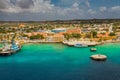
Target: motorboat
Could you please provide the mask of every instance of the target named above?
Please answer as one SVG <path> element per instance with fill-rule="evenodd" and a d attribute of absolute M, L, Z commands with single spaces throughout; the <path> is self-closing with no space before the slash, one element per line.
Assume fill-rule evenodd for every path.
<path fill-rule="evenodd" d="M 97 48 L 90 48 L 91 53 L 92 52 L 96 52 L 97 50 Z"/>

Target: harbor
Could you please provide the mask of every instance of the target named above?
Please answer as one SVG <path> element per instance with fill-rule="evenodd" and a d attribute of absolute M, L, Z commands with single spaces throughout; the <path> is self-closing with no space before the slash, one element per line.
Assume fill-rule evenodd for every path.
<path fill-rule="evenodd" d="M 0 0 L 0 80 L 120 80 L 120 0 Z"/>
<path fill-rule="evenodd" d="M 80 79 L 89 80 L 100 80 L 98 79 L 105 80 L 103 79 L 110 80 L 111 78 L 114 80 L 116 79 L 119 80 L 120 76 L 119 77 L 120 72 L 119 67 L 120 69 L 120 61 L 119 56 L 120 56 L 119 52 L 120 48 L 120 43 L 111 43 L 95 46 L 96 49 L 97 47 L 97 52 L 92 52 L 90 51 L 90 47 L 84 48 L 79 48 L 71 47 L 64 45 L 60 43 L 55 43 L 51 44 L 47 43 L 26 43 L 28 44 L 24 44 L 21 50 L 14 55 L 8 56 L 9 57 L 4 57 L 0 56 L 0 63 L 1 75 L 0 79 L 3 80 L 12 80 L 27 79 L 32 80 L 34 77 L 37 80 L 41 79 L 42 80 L 51 80 L 55 79 L 60 80 L 69 80 L 69 78 L 74 80 L 82 80 Z M 107 56 L 107 60 L 101 62 L 90 59 L 90 56 L 95 54 L 99 54 L 99 53 Z M 26 76 L 22 77 L 20 77 L 24 75 Z M 9 76 L 8 73 L 8 72 L 10 72 Z M 16 75 L 14 78 L 13 75 Z M 8 76 L 10 77 L 6 77 L 6 75 Z M 45 76 L 40 76 L 43 75 Z"/>

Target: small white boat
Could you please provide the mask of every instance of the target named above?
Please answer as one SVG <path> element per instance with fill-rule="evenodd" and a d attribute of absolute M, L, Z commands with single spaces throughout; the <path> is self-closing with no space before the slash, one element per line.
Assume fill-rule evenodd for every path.
<path fill-rule="evenodd" d="M 90 51 L 92 52 L 96 52 L 97 50 L 97 48 L 91 48 Z"/>
<path fill-rule="evenodd" d="M 88 45 L 84 44 L 75 44 L 74 47 L 80 47 L 80 48 L 84 47 L 88 47 Z"/>
<path fill-rule="evenodd" d="M 89 57 L 91 58 L 91 59 L 99 61 L 103 61 L 107 59 L 107 56 L 105 55 L 100 54 L 96 54 Z"/>

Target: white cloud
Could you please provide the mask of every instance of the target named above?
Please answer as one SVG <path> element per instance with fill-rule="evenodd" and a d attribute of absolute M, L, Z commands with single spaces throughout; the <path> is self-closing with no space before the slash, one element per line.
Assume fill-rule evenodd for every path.
<path fill-rule="evenodd" d="M 86 2 L 85 0 L 85 4 L 88 6 L 86 7 L 90 7 L 90 2 L 88 0 Z"/>
<path fill-rule="evenodd" d="M 74 19 L 89 18 L 100 17 L 100 16 L 104 17 L 104 15 L 109 17 L 108 13 L 107 13 L 108 11 L 110 15 L 111 13 L 113 17 L 114 13 L 113 15 L 114 12 L 118 14 L 119 12 L 120 14 L 120 6 L 115 6 L 108 8 L 104 6 L 100 7 L 96 7 L 96 9 L 93 9 L 91 4 L 90 6 L 90 4 L 89 0 L 60 0 L 60 4 L 69 5 L 70 6 L 66 6 L 64 7 L 58 6 L 53 3 L 51 3 L 51 0 L 16 0 L 14 4 L 11 3 L 10 0 L 0 0 L 0 12 L 4 12 L 6 14 L 10 14 L 14 17 L 16 15 L 20 16 L 25 16 L 22 18 L 26 18 L 25 17 L 29 19 L 30 17 L 30 19 L 35 18 L 40 19 L 38 18 L 43 19 Z M 0 17 L 2 16 L 1 14 Z M 16 14 L 14 15 L 12 14 Z"/>
<path fill-rule="evenodd" d="M 13 12 L 11 13 L 17 12 L 15 11 L 19 9 L 18 8 L 12 4 L 11 4 L 10 0 L 1 0 L 0 3 L 0 5 L 3 5 L 2 7 L 0 6 L 0 11 L 5 12 Z M 2 1 L 2 2 L 1 3 L 1 1 Z"/>
<path fill-rule="evenodd" d="M 80 5 L 76 2 L 71 6 L 76 7 L 78 7 Z"/>
<path fill-rule="evenodd" d="M 20 13 L 24 12 L 37 13 L 56 13 L 58 10 L 58 13 L 60 9 L 61 12 L 65 12 L 66 14 L 66 11 L 71 11 L 69 12 L 75 11 L 79 11 L 77 12 L 81 11 L 80 12 L 82 11 L 82 7 L 80 10 L 79 5 L 79 3 L 84 2 L 86 3 L 86 7 L 90 5 L 88 1 L 86 0 L 74 0 L 76 1 L 71 0 L 71 2 L 74 2 L 71 6 L 62 8 L 54 5 L 55 4 L 51 4 L 51 0 L 16 0 L 16 3 L 14 4 L 10 3 L 10 0 L 2 0 L 2 4 L 4 1 L 5 5 L 2 7 L 7 7 L 5 8 L 0 9 L 0 11 L 10 13 Z M 66 0 L 61 0 L 61 1 L 66 3 L 66 1 Z M 70 0 L 67 0 L 68 3 L 69 2 L 70 4 Z"/>
<path fill-rule="evenodd" d="M 50 1 L 46 1 L 42 0 L 41 1 L 39 0 L 35 0 L 34 3 L 34 8 L 33 6 L 30 10 L 30 12 L 37 13 L 35 12 L 39 13 L 37 12 L 47 13 L 53 11 L 54 8 L 55 10 L 55 8 L 54 4 L 50 4 Z"/>
<path fill-rule="evenodd" d="M 102 13 L 103 12 L 107 10 L 107 7 L 103 6 L 104 7 L 100 7 L 99 9 Z"/>
<path fill-rule="evenodd" d="M 111 11 L 120 11 L 120 6 L 113 6 L 112 8 L 111 6 Z"/>
<path fill-rule="evenodd" d="M 96 11 L 92 9 L 90 9 L 89 8 L 88 13 L 92 15 L 96 14 Z"/>
<path fill-rule="evenodd" d="M 81 14 L 84 13 L 81 11 L 83 10 L 79 8 L 79 4 L 76 2 L 75 2 L 70 6 L 72 7 L 66 7 L 64 8 L 58 7 L 53 4 L 51 4 L 50 0 L 34 0 L 33 4 L 35 4 L 31 6 L 31 2 L 30 4 L 26 4 L 31 0 L 26 1 L 18 0 L 16 1 L 16 5 L 10 4 L 10 2 L 8 3 L 9 5 L 8 9 L 5 9 L 1 10 L 1 11 L 9 13 L 20 13 L 25 12 L 36 13 L 40 13 L 41 14 L 42 13 L 47 14 L 47 13 L 51 14 L 62 15 L 67 15 L 75 13 L 79 14 L 77 13 Z"/>

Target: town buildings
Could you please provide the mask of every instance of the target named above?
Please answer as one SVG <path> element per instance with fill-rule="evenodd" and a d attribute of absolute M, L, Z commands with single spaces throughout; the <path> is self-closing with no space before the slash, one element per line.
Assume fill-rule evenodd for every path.
<path fill-rule="evenodd" d="M 117 26 L 116 30 L 112 29 L 114 28 L 113 24 L 109 23 L 101 23 L 103 24 L 96 23 L 90 24 L 88 23 L 84 24 L 78 23 L 76 24 L 72 23 L 74 24 L 64 23 L 65 24 L 57 23 L 59 24 L 55 23 L 16 23 L 8 24 L 10 23 L 2 24 L 1 22 L 0 27 L 0 41 L 5 40 L 3 39 L 10 40 L 11 35 L 7 35 L 9 34 L 13 34 L 17 33 L 17 34 L 21 35 L 21 39 L 29 40 L 30 38 L 28 37 L 36 35 L 41 35 L 45 38 L 42 40 L 46 41 L 55 42 L 63 42 L 61 41 L 65 40 L 64 35 L 65 33 L 69 34 L 76 33 L 81 35 L 81 38 L 85 38 L 86 36 L 86 35 L 91 37 L 91 32 L 93 31 L 97 33 L 96 38 L 107 37 L 109 37 L 110 32 L 111 33 L 115 33 L 117 38 L 120 38 L 120 26 Z M 5 35 L 9 36 L 7 37 L 3 36 Z M 27 35 L 28 36 L 23 36 L 23 35 Z M 40 38 L 39 40 L 41 40 Z M 8 27 L 5 27 L 6 26 Z"/>

